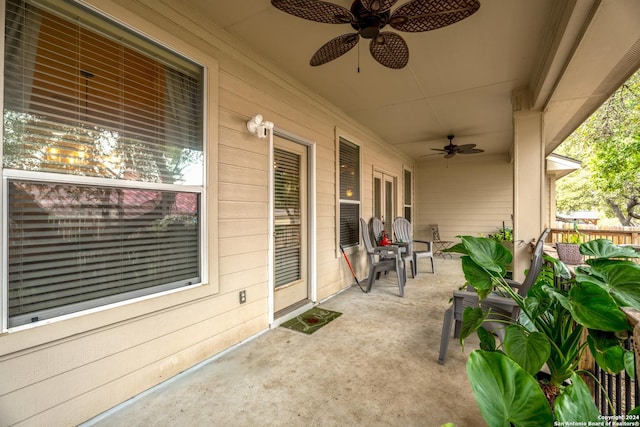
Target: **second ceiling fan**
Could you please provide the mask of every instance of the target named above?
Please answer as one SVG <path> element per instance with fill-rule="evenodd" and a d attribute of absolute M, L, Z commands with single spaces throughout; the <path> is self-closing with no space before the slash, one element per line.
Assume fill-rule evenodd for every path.
<path fill-rule="evenodd" d="M 349 9 L 336 4 L 318 0 L 270 0 L 273 6 L 292 15 L 316 22 L 338 24 L 349 24 L 357 32 L 344 34 L 331 40 L 318 49 L 309 62 L 311 66 L 318 66 L 331 61 L 341 56 L 353 48 L 361 38 L 370 39 L 369 50 L 374 59 L 385 67 L 396 69 L 403 68 L 408 63 L 409 51 L 406 43 L 401 36 L 393 32 L 381 30 L 387 25 L 398 31 L 411 32 L 421 32 L 433 30 L 453 24 L 470 16 L 480 8 L 479 0 L 411 0 L 391 12 L 390 9 L 398 0 L 355 0 Z"/>
<path fill-rule="evenodd" d="M 449 158 L 453 157 L 457 154 L 472 154 L 481 153 L 485 150 L 475 148 L 477 144 L 472 144 L 456 145 L 452 143 L 454 135 L 448 135 L 449 142 L 450 143 L 441 149 L 436 149 L 432 148 L 432 150 L 441 152 L 437 154 L 433 154 L 422 156 L 423 157 L 428 156 L 439 155 L 444 153 L 444 158 Z"/>

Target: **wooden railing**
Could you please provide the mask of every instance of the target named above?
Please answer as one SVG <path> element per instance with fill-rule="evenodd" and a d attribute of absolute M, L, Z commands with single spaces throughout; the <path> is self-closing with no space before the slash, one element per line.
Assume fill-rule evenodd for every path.
<path fill-rule="evenodd" d="M 577 231 L 580 237 L 581 242 L 584 242 L 597 239 L 607 239 L 612 240 L 615 245 L 640 245 L 640 227 L 604 228 L 578 227 Z M 548 238 L 548 242 L 552 243 L 565 241 L 568 236 L 576 235 L 576 231 L 572 228 L 552 228 Z"/>

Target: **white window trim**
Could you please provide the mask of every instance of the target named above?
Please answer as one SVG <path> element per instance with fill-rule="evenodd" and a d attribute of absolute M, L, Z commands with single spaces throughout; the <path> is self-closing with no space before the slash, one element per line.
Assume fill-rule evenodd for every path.
<path fill-rule="evenodd" d="M 360 227 L 359 218 L 362 217 L 363 207 L 362 205 L 363 201 L 363 162 L 364 156 L 363 151 L 363 144 L 351 135 L 336 127 L 335 130 L 335 166 L 335 200 L 336 204 L 335 215 L 335 241 L 336 246 L 335 257 L 338 258 L 342 256 L 340 248 L 340 206 L 343 201 L 340 198 L 340 138 L 344 139 L 353 144 L 359 147 L 359 167 L 360 173 L 358 178 L 360 190 L 360 194 L 359 201 L 344 200 L 344 203 L 359 204 L 359 209 L 358 228 Z M 359 238 L 359 244 L 345 248 L 345 253 L 351 253 L 359 251 L 363 239 Z"/>
<path fill-rule="evenodd" d="M 3 220 L 0 253 L 3 268 L 0 303 L 1 333 L 31 330 L 34 335 L 28 346 L 44 343 L 114 323 L 133 319 L 142 315 L 188 303 L 206 297 L 219 293 L 218 270 L 218 211 L 216 198 L 208 194 L 211 189 L 217 189 L 218 96 L 219 64 L 216 59 L 196 49 L 189 43 L 135 15 L 122 6 L 94 1 L 78 1 L 102 16 L 128 28 L 135 33 L 163 46 L 203 67 L 203 155 L 204 159 L 203 186 L 197 186 L 201 196 L 200 229 L 201 262 L 202 268 L 200 284 L 193 285 L 152 294 L 129 300 L 98 307 L 26 325 L 8 328 L 8 281 L 7 264 L 8 232 L 5 214 L 8 210 L 6 197 L 9 178 L 29 176 L 20 171 L 2 169 L 2 184 L 0 188 L 0 216 Z M 106 180 L 102 178 L 82 177 L 82 183 L 101 183 L 99 185 L 124 186 L 122 181 Z M 17 351 L 26 347 L 23 339 L 8 340 L 3 341 L 6 352 Z M 80 177 L 54 174 L 57 181 L 65 182 L 66 178 L 76 179 L 68 182 L 80 183 Z M 84 316 L 83 322 L 76 322 L 71 326 L 62 326 L 63 320 Z M 4 0 L 0 6 L 0 19 L 4 22 L 6 5 Z M 183 186 L 184 191 L 192 191 L 194 186 Z M 166 189 L 160 184 L 151 184 L 157 189 Z M 99 8 L 90 3 L 100 3 Z M 2 154 L 2 144 L 0 144 L 0 159 Z M 140 188 L 140 183 L 135 183 L 136 188 Z M 4 52 L 4 38 L 1 46 Z M 1 93 L 0 100 L 5 105 Z"/>

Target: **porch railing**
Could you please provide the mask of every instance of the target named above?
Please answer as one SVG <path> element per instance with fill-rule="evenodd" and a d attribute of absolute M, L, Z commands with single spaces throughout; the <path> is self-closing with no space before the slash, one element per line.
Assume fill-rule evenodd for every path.
<path fill-rule="evenodd" d="M 582 242 L 598 239 L 607 239 L 612 240 L 615 245 L 640 245 L 640 227 L 603 228 L 597 228 L 580 226 L 577 230 L 580 236 Z M 550 243 L 561 242 L 568 236 L 577 234 L 572 225 L 570 228 L 552 228 L 548 238 Z"/>

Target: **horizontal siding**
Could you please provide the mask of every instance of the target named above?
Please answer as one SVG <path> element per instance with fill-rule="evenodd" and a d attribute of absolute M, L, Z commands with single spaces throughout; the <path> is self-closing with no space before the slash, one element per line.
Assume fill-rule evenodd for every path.
<path fill-rule="evenodd" d="M 139 24 L 145 33 L 146 20 L 174 39 L 216 60 L 218 68 L 210 70 L 218 105 L 209 115 L 215 121 L 207 147 L 216 164 L 209 165 L 215 184 L 208 189 L 209 204 L 217 211 L 208 220 L 209 232 L 217 236 L 210 251 L 218 254 L 211 268 L 217 286 L 204 286 L 189 292 L 182 292 L 33 329 L 0 336 L 0 425 L 19 423 L 38 425 L 71 425 L 79 423 L 192 366 L 268 328 L 269 263 L 268 236 L 269 147 L 267 142 L 249 134 L 246 129 L 246 120 L 258 112 L 281 129 L 314 142 L 316 157 L 316 279 L 318 301 L 325 299 L 354 283 L 351 273 L 336 248 L 336 129 L 362 148 L 362 215 L 370 218 L 372 210 L 372 172 L 376 167 L 397 176 L 401 196 L 403 160 L 388 146 L 315 94 L 307 93 L 231 48 L 210 30 L 209 23 L 176 8 L 175 2 L 150 0 L 89 1 L 114 11 L 113 16 Z M 349 255 L 359 278 L 366 275 L 367 261 L 362 250 Z M 240 305 L 238 299 L 239 290 L 247 290 L 247 304 Z M 100 327 L 88 328 L 87 319 L 102 319 Z M 166 300 L 176 302 L 167 308 Z"/>
<path fill-rule="evenodd" d="M 438 224 L 441 240 L 457 241 L 457 235 L 485 235 L 496 231 L 504 221 L 506 226 L 512 227 L 511 215 L 513 211 L 513 180 L 512 176 L 513 166 L 504 159 L 500 158 L 488 161 L 484 158 L 481 162 L 468 159 L 455 159 L 425 162 L 417 169 L 415 186 L 421 190 L 416 193 L 416 216 L 414 232 L 420 238 L 431 238 L 430 224 Z"/>

